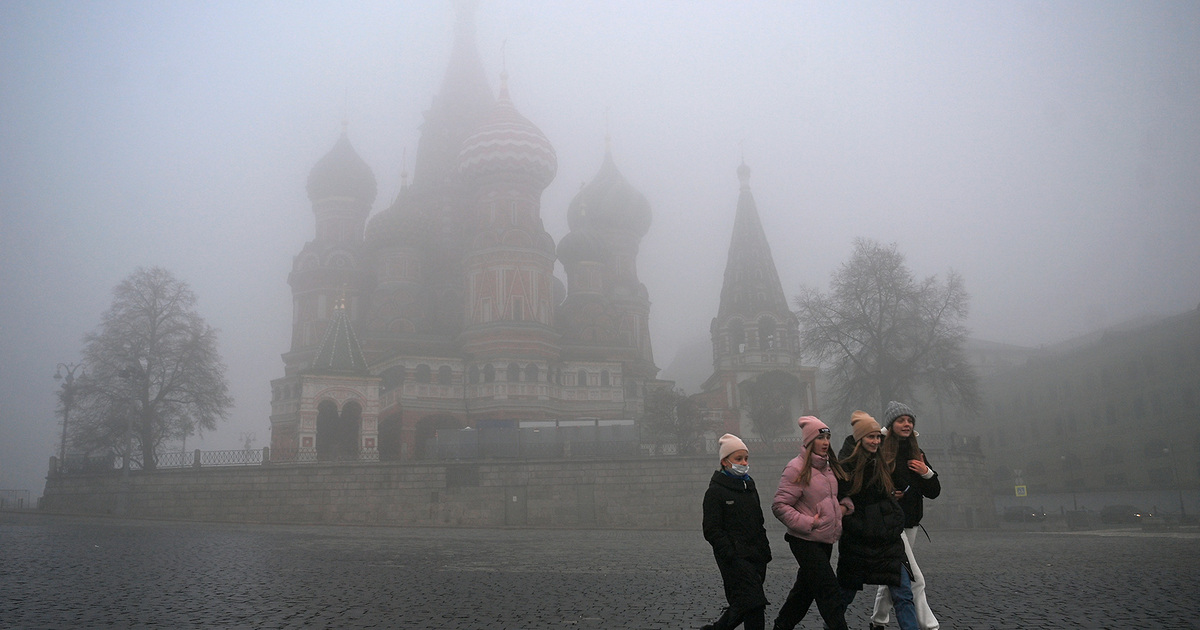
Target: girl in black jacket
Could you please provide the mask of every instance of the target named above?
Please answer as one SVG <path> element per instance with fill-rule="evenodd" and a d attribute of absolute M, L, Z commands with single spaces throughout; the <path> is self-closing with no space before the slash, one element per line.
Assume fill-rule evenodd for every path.
<path fill-rule="evenodd" d="M 939 630 L 940 624 L 928 605 L 925 593 L 925 579 L 912 551 L 917 537 L 916 529 L 922 520 L 924 499 L 935 499 L 940 495 L 941 487 L 937 473 L 933 471 L 925 454 L 918 445 L 914 414 L 911 408 L 897 401 L 890 401 L 884 412 L 885 434 L 880 450 L 893 482 L 896 496 L 905 516 L 903 536 L 907 561 L 911 574 L 911 587 L 916 615 L 921 630 Z M 892 605 L 889 591 L 882 587 L 877 590 L 871 624 L 872 630 L 887 627 Z"/>
<path fill-rule="evenodd" d="M 719 438 L 721 469 L 714 472 L 703 500 L 703 531 L 705 539 L 710 543 L 723 581 L 725 593 L 729 606 L 715 623 L 703 626 L 701 630 L 731 630 L 744 623 L 745 630 L 762 630 L 765 625 L 764 609 L 767 603 L 763 586 L 767 565 L 772 557 L 764 526 L 764 518 L 754 481 L 749 475 L 748 450 L 742 440 L 729 433 Z"/>
<path fill-rule="evenodd" d="M 845 492 L 854 504 L 854 511 L 843 518 L 843 533 L 839 542 L 838 579 L 843 593 L 844 605 L 848 607 L 857 593 L 866 584 L 888 585 L 900 630 L 918 630 L 903 542 L 901 535 L 904 523 L 904 515 L 893 494 L 894 486 L 880 455 L 882 436 L 878 423 L 863 411 L 854 411 L 851 422 L 856 445 L 850 456 L 841 462 L 847 476 Z"/>

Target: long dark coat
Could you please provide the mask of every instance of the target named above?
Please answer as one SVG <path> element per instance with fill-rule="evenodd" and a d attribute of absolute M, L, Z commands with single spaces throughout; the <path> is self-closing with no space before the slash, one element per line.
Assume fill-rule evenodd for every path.
<path fill-rule="evenodd" d="M 879 487 L 865 484 L 858 493 L 849 495 L 855 506 L 855 511 L 843 518 L 843 533 L 839 542 L 838 579 L 843 588 L 861 590 L 864 584 L 899 586 L 901 568 L 907 561 L 901 534 L 904 523 L 904 514 L 896 500 Z M 873 478 L 876 459 L 871 457 L 865 464 L 864 475 L 868 481 Z M 845 492 L 849 491 L 850 481 L 842 481 L 846 485 Z M 848 467 L 846 471 L 852 477 L 854 470 Z"/>
<path fill-rule="evenodd" d="M 891 476 L 893 483 L 898 490 L 909 489 L 898 502 L 905 513 L 905 528 L 915 527 L 920 524 L 923 516 L 923 498 L 936 499 L 940 494 L 941 489 L 940 482 L 936 470 L 931 478 L 925 479 L 912 470 L 908 468 L 908 461 L 917 458 L 912 452 L 911 441 L 907 439 L 902 439 L 899 444 L 895 464 Z M 928 459 L 924 458 L 925 463 L 929 465 Z"/>
<path fill-rule="evenodd" d="M 714 472 L 703 500 L 703 531 L 705 539 L 710 543 L 724 583 L 725 593 L 730 606 L 743 610 L 751 610 L 768 604 L 763 588 L 767 565 L 772 558 L 769 543 L 764 526 L 764 518 L 757 490 L 752 478 L 742 479 L 728 475 L 719 470 Z"/>

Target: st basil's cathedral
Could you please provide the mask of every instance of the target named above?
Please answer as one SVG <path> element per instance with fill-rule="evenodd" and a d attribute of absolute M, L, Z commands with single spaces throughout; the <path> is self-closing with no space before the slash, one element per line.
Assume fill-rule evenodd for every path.
<path fill-rule="evenodd" d="M 412 178 L 387 208 L 369 217 L 378 192 L 373 171 L 354 150 L 345 128 L 331 150 L 312 167 L 306 186 L 316 225 L 315 235 L 296 256 L 288 279 L 294 297 L 291 348 L 283 355 L 284 376 L 272 381 L 271 448 L 278 458 L 309 454 L 319 459 L 360 458 L 394 460 L 422 457 L 437 432 L 567 422 L 630 427 L 642 416 L 646 392 L 673 383 L 659 380 L 649 333 L 650 296 L 636 274 L 639 245 L 651 226 L 651 205 L 619 172 L 609 149 L 596 176 L 579 190 L 567 209 L 569 232 L 557 243 L 542 225 L 540 196 L 557 174 L 557 154 L 543 133 L 517 110 L 502 76 L 498 95 L 493 96 L 476 47 L 472 11 L 460 10 L 448 69 L 421 128 Z M 752 196 L 745 211 L 749 171 L 742 165 L 742 191 L 729 258 L 719 313 L 713 322 L 714 372 L 701 396 L 726 429 L 750 436 L 737 384 L 769 372 L 782 372 L 794 380 L 793 412 L 813 410 L 815 369 L 799 366 L 796 321 L 787 307 Z M 566 284 L 554 275 L 556 260 L 564 266 Z"/>

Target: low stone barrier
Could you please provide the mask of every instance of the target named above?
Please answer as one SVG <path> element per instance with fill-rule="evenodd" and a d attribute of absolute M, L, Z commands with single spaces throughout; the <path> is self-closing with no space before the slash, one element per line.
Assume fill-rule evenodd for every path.
<path fill-rule="evenodd" d="M 485 461 L 411 463 L 367 462 L 291 464 L 50 475 L 39 507 L 47 512 L 121 515 L 128 517 L 234 522 L 479 527 L 580 527 L 650 529 L 687 529 L 700 527 L 702 497 L 717 463 L 714 456 L 633 457 L 628 459 Z M 987 493 L 982 456 L 974 453 L 936 453 L 931 448 L 929 456 L 936 463 L 945 489 L 941 498 L 926 504 L 926 527 L 987 527 L 995 525 L 991 496 Z M 752 470 L 769 519 L 769 504 L 788 456 L 767 454 L 752 457 Z"/>

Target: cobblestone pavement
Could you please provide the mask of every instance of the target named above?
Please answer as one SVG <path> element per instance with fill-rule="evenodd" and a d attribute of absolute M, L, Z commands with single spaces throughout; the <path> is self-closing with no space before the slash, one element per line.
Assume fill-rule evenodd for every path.
<path fill-rule="evenodd" d="M 404 529 L 371 527 L 252 525 L 121 520 L 0 512 L 0 628 L 289 628 L 293 627 L 514 629 L 605 628 L 687 629 L 715 619 L 723 603 L 720 581 L 709 548 L 698 531 Z M 1113 628 L 1200 628 L 1195 592 L 1200 581 L 1200 533 L 1145 533 L 1135 530 L 1103 530 L 1089 533 L 933 532 L 932 543 L 921 538 L 916 549 L 927 579 L 931 605 L 946 629 Z M 768 622 L 783 600 L 796 571 L 779 528 L 770 531 L 775 557 L 768 575 Z M 848 613 L 852 628 L 866 628 L 870 593 L 861 593 Z M 814 606 L 800 628 L 815 629 L 822 625 Z"/>

